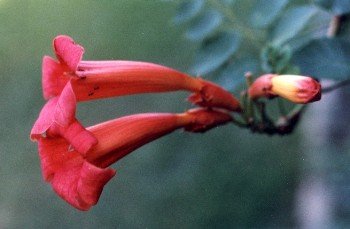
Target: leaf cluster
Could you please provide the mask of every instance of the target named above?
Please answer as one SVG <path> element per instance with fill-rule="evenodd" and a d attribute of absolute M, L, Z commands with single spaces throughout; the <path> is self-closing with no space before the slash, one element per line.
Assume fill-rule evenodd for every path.
<path fill-rule="evenodd" d="M 211 78 L 221 84 L 228 89 L 233 90 L 244 81 L 244 72 L 250 72 L 256 76 L 266 73 L 291 74 L 298 74 L 309 75 L 319 79 L 326 78 L 337 80 L 345 80 L 350 78 L 350 44 L 349 40 L 350 34 L 349 16 L 347 15 L 350 11 L 350 1 L 330 0 L 299 1 L 294 0 L 186 0 L 179 3 L 177 12 L 172 21 L 176 24 L 186 27 L 185 37 L 199 45 L 193 64 L 189 67 L 192 74 Z"/>

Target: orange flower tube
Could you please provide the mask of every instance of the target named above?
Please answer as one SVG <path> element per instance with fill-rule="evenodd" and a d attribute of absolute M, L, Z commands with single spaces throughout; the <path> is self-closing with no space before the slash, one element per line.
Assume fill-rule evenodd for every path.
<path fill-rule="evenodd" d="M 73 39 L 67 36 L 62 35 L 56 37 L 53 42 L 54 51 L 59 62 L 48 56 L 43 57 L 42 74 L 42 82 L 44 99 L 48 99 L 59 95 L 67 83 L 70 79 L 78 102 L 82 101 L 141 93 L 154 93 L 183 90 L 191 91 L 194 94 L 188 99 L 195 104 L 202 106 L 223 108 L 232 111 L 240 111 L 240 106 L 238 100 L 231 94 L 216 84 L 209 82 L 199 78 L 193 78 L 186 74 L 170 68 L 152 63 L 133 61 L 81 61 L 84 51 L 83 47 L 74 43 Z"/>

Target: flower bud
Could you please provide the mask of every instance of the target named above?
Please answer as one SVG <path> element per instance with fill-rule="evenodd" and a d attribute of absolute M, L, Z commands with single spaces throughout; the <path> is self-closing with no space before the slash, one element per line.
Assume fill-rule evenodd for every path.
<path fill-rule="evenodd" d="M 255 99 L 262 97 L 272 98 L 276 96 L 282 97 L 291 101 L 291 102 L 304 104 L 320 100 L 321 98 L 321 87 L 319 83 L 314 79 L 310 77 L 305 76 L 293 75 L 283 75 L 267 74 L 258 78 L 251 86 L 248 91 L 250 98 Z"/>

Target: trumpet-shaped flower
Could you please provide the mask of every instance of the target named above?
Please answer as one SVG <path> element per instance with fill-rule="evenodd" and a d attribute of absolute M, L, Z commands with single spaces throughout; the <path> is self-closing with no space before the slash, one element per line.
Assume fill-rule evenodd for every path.
<path fill-rule="evenodd" d="M 132 115 L 105 122 L 88 128 L 88 129 L 96 138 L 98 142 L 84 156 L 75 150 L 70 150 L 69 144 L 64 138 L 51 136 L 44 138 L 40 138 L 38 142 L 42 170 L 44 179 L 51 184 L 56 193 L 67 202 L 78 209 L 83 210 L 87 210 L 92 206 L 96 204 L 99 198 L 105 184 L 115 175 L 115 171 L 107 167 L 131 152 L 145 144 L 169 133 L 179 128 L 183 128 L 187 131 L 194 132 L 203 132 L 221 124 L 223 124 L 232 120 L 231 116 L 225 112 L 218 110 L 208 110 L 201 108 L 180 114 L 164 113 L 153 113 Z"/>
<path fill-rule="evenodd" d="M 231 94 L 219 86 L 215 84 L 199 78 L 195 78 L 191 77 L 186 74 L 167 67 L 151 63 L 132 61 L 81 61 L 84 51 L 83 47 L 74 43 L 73 39 L 67 36 L 62 35 L 56 37 L 53 42 L 54 51 L 57 57 L 58 61 L 48 56 L 43 57 L 42 76 L 43 93 L 45 100 L 59 95 L 69 80 L 71 81 L 73 89 L 76 95 L 77 101 L 81 101 L 140 93 L 148 93 L 184 90 L 194 92 L 188 99 L 193 103 L 201 106 L 222 108 L 234 111 L 240 111 L 240 106 L 238 100 Z"/>
<path fill-rule="evenodd" d="M 295 103 L 299 103 L 304 104 L 320 100 L 321 98 L 321 86 L 317 81 L 310 77 L 295 75 L 283 75 L 267 74 L 257 78 L 251 86 L 248 91 L 249 96 L 253 99 L 261 97 L 265 97 L 272 98 L 278 96 L 280 96 L 291 101 Z"/>

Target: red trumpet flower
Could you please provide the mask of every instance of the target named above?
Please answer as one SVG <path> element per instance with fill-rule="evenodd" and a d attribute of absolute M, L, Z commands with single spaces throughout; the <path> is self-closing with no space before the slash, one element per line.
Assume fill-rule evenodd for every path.
<path fill-rule="evenodd" d="M 59 95 L 69 80 L 71 81 L 73 89 L 76 95 L 77 101 L 81 101 L 140 93 L 147 93 L 186 90 L 194 92 L 188 99 L 195 104 L 206 107 L 215 107 L 222 108 L 233 111 L 240 111 L 240 106 L 237 99 L 218 85 L 199 78 L 194 78 L 173 69 L 159 65 L 145 62 L 127 61 L 81 61 L 84 51 L 83 47 L 74 43 L 73 39 L 67 36 L 62 35 L 56 37 L 53 42 L 54 51 L 59 62 L 46 55 L 43 60 L 42 73 L 43 77 L 42 82 L 44 99 L 48 99 Z"/>
<path fill-rule="evenodd" d="M 81 210 L 87 210 L 97 203 L 104 186 L 115 174 L 114 170 L 108 167 L 129 153 L 145 144 L 169 133 L 179 128 L 183 128 L 187 131 L 194 132 L 203 132 L 221 124 L 227 123 L 232 120 L 231 116 L 225 112 L 218 110 L 208 110 L 201 108 L 180 114 L 162 113 L 158 113 L 140 114 L 128 116 L 109 121 L 87 128 L 96 138 L 98 143 L 83 155 L 75 150 L 70 150 L 69 143 L 64 139 L 60 137 L 49 136 L 46 138 L 39 138 L 39 153 L 44 179 L 52 184 L 53 188 L 58 195 L 70 204 Z M 84 142 L 84 137 L 79 139 Z"/>

